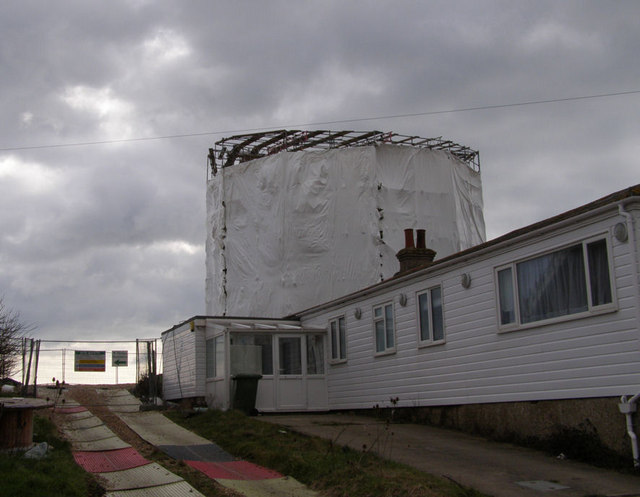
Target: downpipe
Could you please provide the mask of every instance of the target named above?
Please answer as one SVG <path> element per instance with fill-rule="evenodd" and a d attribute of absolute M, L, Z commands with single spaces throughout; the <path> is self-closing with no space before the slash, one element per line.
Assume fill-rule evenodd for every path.
<path fill-rule="evenodd" d="M 634 464 L 634 468 L 640 468 L 640 461 L 637 436 L 634 430 L 633 421 L 633 413 L 635 413 L 637 408 L 636 403 L 640 397 L 640 393 L 635 395 L 628 400 L 626 396 L 621 397 L 621 402 L 618 407 L 621 413 L 626 415 L 627 432 L 631 440 L 632 446 L 632 451 Z"/>
<path fill-rule="evenodd" d="M 634 289 L 636 305 L 636 323 L 640 323 L 640 264 L 638 260 L 634 221 L 632 214 L 625 209 L 624 201 L 618 204 L 619 214 L 625 218 L 630 247 L 630 254 L 634 277 Z M 634 468 L 640 468 L 640 459 L 638 445 L 638 438 L 634 430 L 633 421 L 633 415 L 637 409 L 636 403 L 640 400 L 640 392 L 627 400 L 627 396 L 621 396 L 619 407 L 620 412 L 626 416 L 627 432 L 631 440 L 634 463 Z"/>

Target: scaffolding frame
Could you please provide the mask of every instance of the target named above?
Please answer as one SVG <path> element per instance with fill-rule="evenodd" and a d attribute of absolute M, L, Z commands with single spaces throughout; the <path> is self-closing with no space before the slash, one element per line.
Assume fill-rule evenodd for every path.
<path fill-rule="evenodd" d="M 211 175 L 216 176 L 218 169 L 285 151 L 291 152 L 305 150 L 321 151 L 331 149 L 386 144 L 406 146 L 446 151 L 463 162 L 474 171 L 480 172 L 479 152 L 441 137 L 427 138 L 416 136 L 402 135 L 392 132 L 373 131 L 289 130 L 281 129 L 230 136 L 216 142 L 214 148 L 210 148 L 208 157 Z"/>

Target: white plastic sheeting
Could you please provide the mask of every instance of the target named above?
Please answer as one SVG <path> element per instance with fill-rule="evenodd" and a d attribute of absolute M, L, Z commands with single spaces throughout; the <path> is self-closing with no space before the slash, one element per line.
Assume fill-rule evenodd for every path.
<path fill-rule="evenodd" d="M 282 317 L 358 290 L 394 275 L 400 267 L 395 255 L 404 245 L 403 229 L 425 228 L 427 246 L 437 251 L 438 259 L 485 241 L 480 174 L 447 152 L 393 145 L 378 145 L 316 152 L 284 152 L 222 169 L 208 182 L 207 197 L 208 224 L 206 297 L 207 315 Z"/>

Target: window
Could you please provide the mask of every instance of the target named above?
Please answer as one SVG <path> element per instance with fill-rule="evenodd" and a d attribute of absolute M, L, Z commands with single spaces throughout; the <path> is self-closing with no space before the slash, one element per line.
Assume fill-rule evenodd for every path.
<path fill-rule="evenodd" d="M 421 344 L 436 343 L 440 343 L 444 342 L 444 327 L 443 316 L 442 289 L 438 286 L 418 294 L 418 305 L 419 327 L 420 335 L 419 340 Z"/>
<path fill-rule="evenodd" d="M 214 339 L 207 339 L 206 342 L 205 354 L 206 370 L 206 378 L 213 378 L 215 375 L 215 368 Z"/>
<path fill-rule="evenodd" d="M 605 238 L 578 244 L 498 269 L 497 273 L 499 316 L 500 326 L 514 326 L 595 311 L 613 303 L 609 267 L 607 244 Z"/>
<path fill-rule="evenodd" d="M 308 335 L 306 339 L 307 341 L 307 374 L 313 375 L 324 374 L 324 337 L 321 335 Z"/>
<path fill-rule="evenodd" d="M 278 339 L 279 347 L 279 373 L 282 375 L 302 375 L 302 360 L 301 337 L 281 337 Z"/>
<path fill-rule="evenodd" d="M 214 338 L 206 340 L 205 354 L 206 374 L 206 378 L 223 377 L 225 372 L 224 335 L 220 335 Z"/>
<path fill-rule="evenodd" d="M 231 336 L 231 345 L 253 345 L 261 347 L 262 371 L 263 375 L 273 375 L 273 359 L 272 336 L 267 334 L 237 333 L 233 333 Z"/>
<path fill-rule="evenodd" d="M 330 321 L 329 325 L 330 327 L 331 353 L 331 362 L 341 362 L 346 360 L 346 334 L 345 317 L 340 317 Z"/>
<path fill-rule="evenodd" d="M 375 336 L 376 354 L 389 353 L 395 351 L 395 330 L 394 321 L 393 304 L 390 303 L 374 307 L 373 312 Z"/>
<path fill-rule="evenodd" d="M 224 376 L 225 372 L 225 362 L 224 339 L 224 335 L 220 335 L 215 338 L 214 346 L 215 348 L 215 376 L 218 377 Z"/>

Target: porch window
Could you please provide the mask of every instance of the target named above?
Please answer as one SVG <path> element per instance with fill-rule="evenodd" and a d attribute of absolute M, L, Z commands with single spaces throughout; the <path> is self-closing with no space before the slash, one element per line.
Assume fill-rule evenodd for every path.
<path fill-rule="evenodd" d="M 597 311 L 613 303 L 607 244 L 605 238 L 574 245 L 502 268 L 497 271 L 499 318 L 501 326 L 514 326 Z"/>
<path fill-rule="evenodd" d="M 224 335 L 220 335 L 214 338 L 207 339 L 205 345 L 205 354 L 206 376 L 207 378 L 224 377 L 225 370 Z"/>
<path fill-rule="evenodd" d="M 345 317 L 340 317 L 330 321 L 329 325 L 330 327 L 331 353 L 331 362 L 342 362 L 346 360 L 346 332 Z"/>
<path fill-rule="evenodd" d="M 381 354 L 390 353 L 395 351 L 395 330 L 393 304 L 389 303 L 374 307 L 373 310 L 376 354 Z"/>
<path fill-rule="evenodd" d="M 312 375 L 324 374 L 324 339 L 323 335 L 309 335 L 306 337 L 307 345 L 307 374 Z"/>
<path fill-rule="evenodd" d="M 213 378 L 215 375 L 215 369 L 214 338 L 206 340 L 205 356 L 206 370 L 206 378 Z"/>
<path fill-rule="evenodd" d="M 418 311 L 420 335 L 419 340 L 421 345 L 444 342 L 445 335 L 444 334 L 443 308 L 442 297 L 442 290 L 441 286 L 437 286 L 418 294 Z"/>
<path fill-rule="evenodd" d="M 224 376 L 225 372 L 225 360 L 224 339 L 224 335 L 220 335 L 215 338 L 214 344 L 215 352 L 215 376 L 220 377 Z"/>
<path fill-rule="evenodd" d="M 261 347 L 262 369 L 262 375 L 273 375 L 273 359 L 272 336 L 267 334 L 234 333 L 231 336 L 231 345 L 255 345 Z"/>
<path fill-rule="evenodd" d="M 279 373 L 282 375 L 301 375 L 302 373 L 301 337 L 281 337 L 278 339 L 279 345 Z"/>

